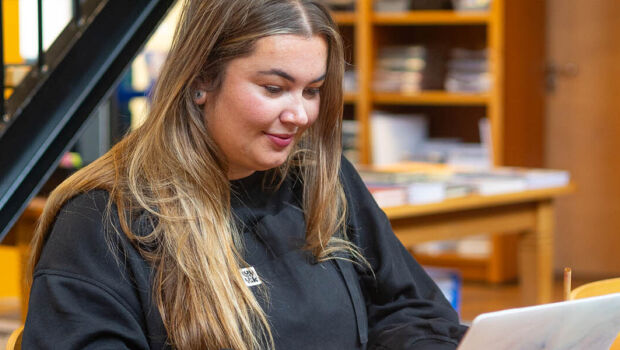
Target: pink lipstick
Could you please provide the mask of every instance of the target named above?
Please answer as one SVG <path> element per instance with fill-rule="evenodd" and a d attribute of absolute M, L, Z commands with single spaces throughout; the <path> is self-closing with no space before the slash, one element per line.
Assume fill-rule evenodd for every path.
<path fill-rule="evenodd" d="M 266 134 L 273 143 L 277 146 L 281 148 L 283 148 L 287 146 L 292 142 L 294 138 L 294 134 L 268 134 L 269 133 Z"/>

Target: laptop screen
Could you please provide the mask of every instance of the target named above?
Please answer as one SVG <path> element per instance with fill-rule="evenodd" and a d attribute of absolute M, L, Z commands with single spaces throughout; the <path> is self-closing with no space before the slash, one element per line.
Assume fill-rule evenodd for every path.
<path fill-rule="evenodd" d="M 569 349 L 587 349 L 591 350 L 608 349 L 620 331 L 620 293 L 602 296 L 514 309 L 482 314 L 476 317 L 457 350 L 469 350 L 492 349 L 496 350 Z"/>

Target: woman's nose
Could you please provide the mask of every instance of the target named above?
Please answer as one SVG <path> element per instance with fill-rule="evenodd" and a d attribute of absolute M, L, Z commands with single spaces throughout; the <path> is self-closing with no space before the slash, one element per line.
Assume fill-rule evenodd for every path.
<path fill-rule="evenodd" d="M 297 126 L 302 127 L 308 124 L 308 115 L 305 107 L 303 101 L 295 100 L 291 105 L 282 112 L 281 117 L 281 121 L 284 123 L 291 123 Z"/>

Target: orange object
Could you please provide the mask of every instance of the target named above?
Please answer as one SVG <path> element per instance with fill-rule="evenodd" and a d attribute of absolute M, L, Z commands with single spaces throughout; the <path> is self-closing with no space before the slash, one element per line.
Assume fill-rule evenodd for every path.
<path fill-rule="evenodd" d="M 593 282 L 583 285 L 577 288 L 570 292 L 570 300 L 578 299 L 603 295 L 615 293 L 620 293 L 620 278 L 613 278 Z M 620 332 L 619 335 L 611 346 L 609 350 L 620 350 Z"/>

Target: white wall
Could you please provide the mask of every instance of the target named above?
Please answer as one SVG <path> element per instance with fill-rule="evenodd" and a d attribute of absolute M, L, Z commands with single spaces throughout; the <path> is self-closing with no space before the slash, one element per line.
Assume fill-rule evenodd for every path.
<path fill-rule="evenodd" d="M 33 60 L 37 59 L 38 52 L 37 17 L 37 0 L 19 0 L 19 26 L 20 48 L 20 55 L 27 60 Z M 70 0 L 42 0 L 43 14 L 43 47 L 45 51 L 48 48 L 72 18 L 72 4 Z"/>

